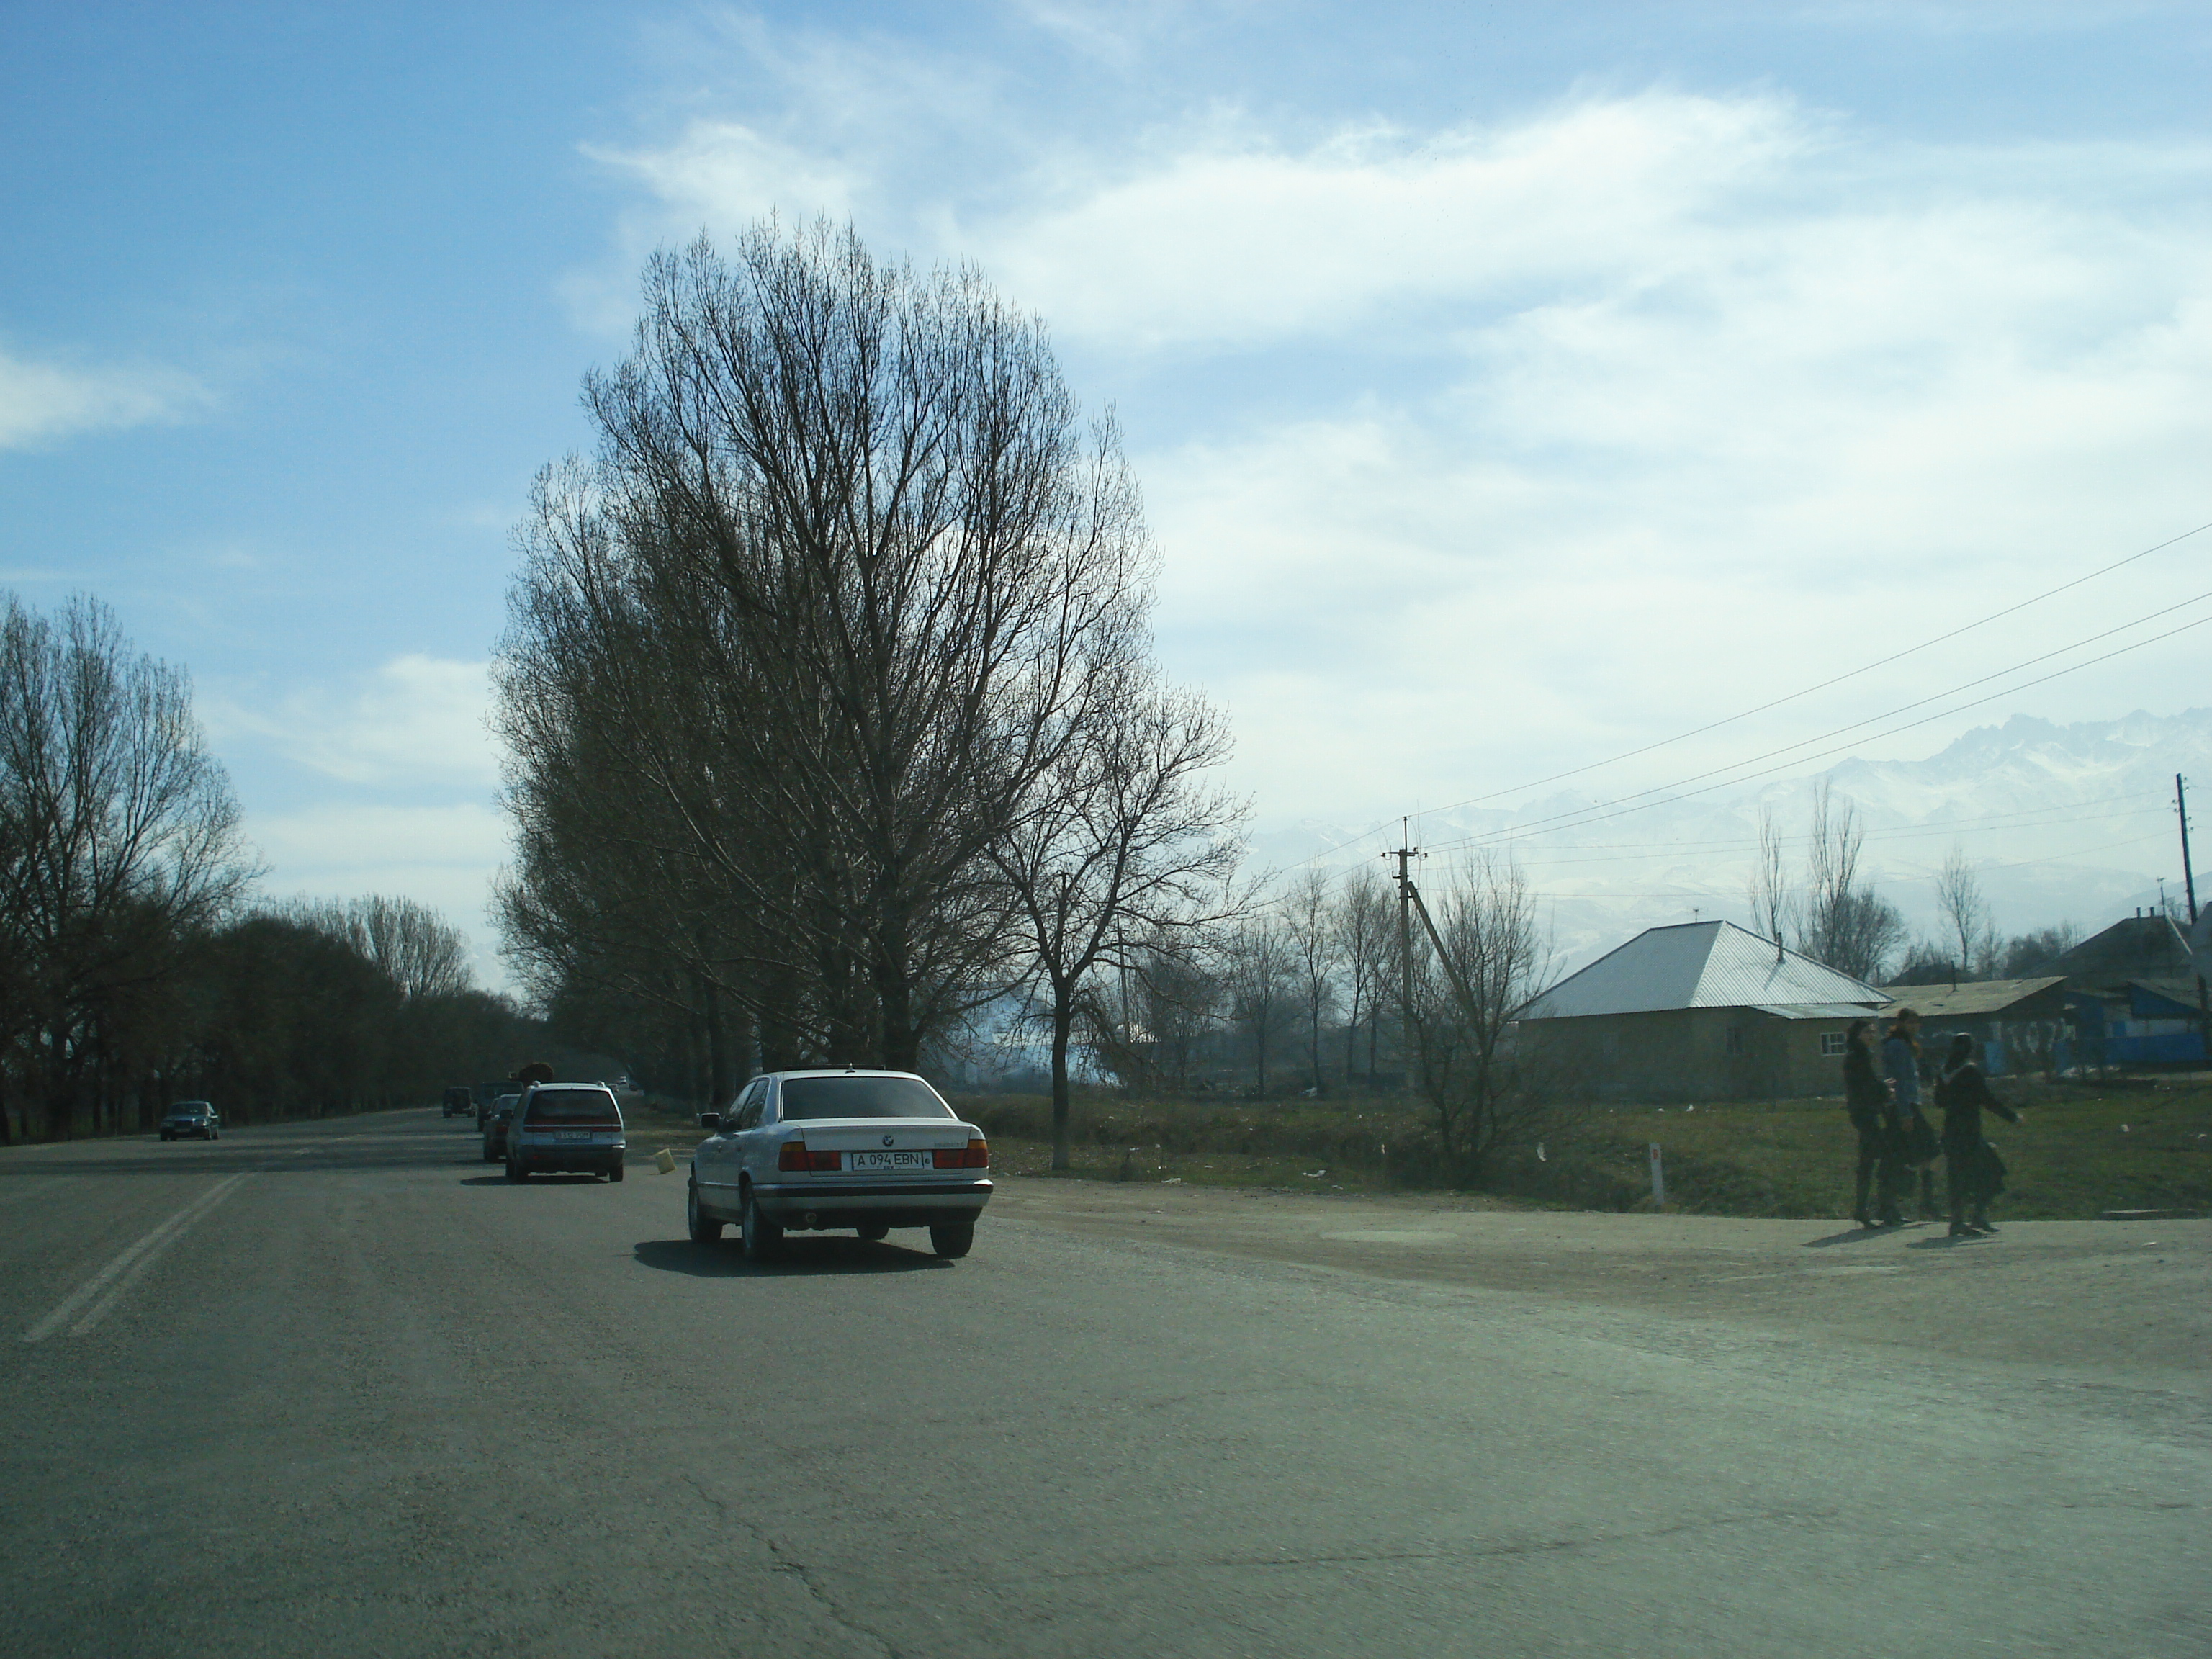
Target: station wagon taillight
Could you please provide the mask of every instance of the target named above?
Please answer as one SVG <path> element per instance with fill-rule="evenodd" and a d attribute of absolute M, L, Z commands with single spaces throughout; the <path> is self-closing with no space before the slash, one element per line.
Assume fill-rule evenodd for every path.
<path fill-rule="evenodd" d="M 841 1153 L 833 1150 L 813 1150 L 807 1147 L 802 1139 L 784 1142 L 779 1152 L 778 1168 L 780 1171 L 837 1171 L 841 1167 Z"/>
<path fill-rule="evenodd" d="M 989 1162 L 988 1141 L 980 1138 L 969 1139 L 965 1150 L 943 1149 L 934 1151 L 933 1167 L 939 1170 L 988 1168 Z"/>

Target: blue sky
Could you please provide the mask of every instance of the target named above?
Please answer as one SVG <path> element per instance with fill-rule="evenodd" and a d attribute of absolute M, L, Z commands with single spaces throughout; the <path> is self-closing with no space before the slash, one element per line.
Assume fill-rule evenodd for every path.
<path fill-rule="evenodd" d="M 501 627 L 509 530 L 535 467 L 584 441 L 577 378 L 622 352 L 639 263 L 653 246 L 768 211 L 849 216 L 881 250 L 974 261 L 1049 322 L 1078 395 L 1117 407 L 1167 561 L 1158 623 L 1168 664 L 1230 704 L 1261 821 L 1354 823 L 1483 793 L 1686 729 L 2212 519 L 2212 7 L 2118 4 L 592 6 L 139 7 L 15 3 L 0 29 L 0 580 L 37 605 L 83 588 L 113 604 L 141 646 L 188 666 L 280 891 L 412 890 L 489 943 L 477 905 L 501 850 L 482 665 Z M 1641 787 L 1933 692 L 2212 586 L 2202 543 L 1823 697 L 1623 767 L 1592 787 Z M 1977 720 L 2167 714 L 2204 702 L 2205 634 L 2189 635 L 1867 751 L 1923 755 Z"/>

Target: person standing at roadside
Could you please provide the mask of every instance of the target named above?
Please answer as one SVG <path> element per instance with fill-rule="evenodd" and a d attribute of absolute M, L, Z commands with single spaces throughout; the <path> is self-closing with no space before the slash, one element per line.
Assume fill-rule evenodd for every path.
<path fill-rule="evenodd" d="M 1985 1107 L 2012 1124 L 2021 1121 L 2017 1111 L 1994 1096 L 1981 1066 L 1975 1062 L 1973 1038 L 1963 1032 L 1954 1038 L 1935 1091 L 1935 1102 L 1943 1111 L 1942 1138 L 1948 1191 L 1951 1237 L 1972 1237 L 1996 1231 L 1988 1217 L 1988 1203 L 2002 1189 L 2003 1165 L 1994 1147 L 1983 1136 L 1981 1114 Z"/>
<path fill-rule="evenodd" d="M 1893 1122 L 1894 1105 L 1881 1070 L 1875 1022 L 1862 1018 L 1848 1028 L 1844 1066 L 1846 1109 L 1857 1138 L 1853 1218 L 1863 1228 L 1899 1224 L 1895 1192 L 1899 1168 Z M 1879 1206 L 1880 1224 L 1869 1213 L 1869 1186 Z"/>
<path fill-rule="evenodd" d="M 1918 1034 L 1921 1024 L 1919 1013 L 1910 1008 L 1900 1008 L 1892 1016 L 1889 1036 L 1882 1047 L 1883 1072 L 1892 1091 L 1898 1158 L 1903 1166 L 1919 1165 L 1920 1218 L 1926 1220 L 1936 1209 L 1932 1165 L 1940 1146 L 1922 1111 Z"/>

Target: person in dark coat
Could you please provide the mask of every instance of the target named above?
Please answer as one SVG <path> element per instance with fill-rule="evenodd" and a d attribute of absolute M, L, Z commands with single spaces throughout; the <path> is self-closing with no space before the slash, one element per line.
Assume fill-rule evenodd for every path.
<path fill-rule="evenodd" d="M 1874 1021 L 1862 1018 L 1849 1026 L 1844 1063 L 1846 1110 L 1858 1138 L 1853 1218 L 1862 1227 L 1902 1224 L 1897 1205 L 1898 1178 L 1900 1172 L 1894 1106 L 1890 1089 L 1880 1072 Z M 1880 1207 L 1880 1224 L 1869 1212 L 1870 1185 Z"/>
<path fill-rule="evenodd" d="M 1922 1021 L 1918 1013 L 1911 1008 L 1899 1008 L 1892 1015 L 1889 1036 L 1881 1048 L 1883 1073 L 1891 1087 L 1902 1186 L 1910 1183 L 1911 1170 L 1917 1169 L 1919 1199 L 1917 1219 L 1926 1221 L 1936 1212 L 1933 1167 L 1941 1152 L 1940 1141 L 1923 1110 L 1918 1035 Z"/>
<path fill-rule="evenodd" d="M 1986 1108 L 2012 1124 L 2021 1121 L 2018 1113 L 1991 1092 L 1984 1072 L 1974 1060 L 1975 1044 L 1972 1036 L 1962 1033 L 1954 1037 L 1936 1089 L 1936 1103 L 1944 1113 L 1942 1136 L 1949 1196 L 1951 1237 L 1969 1237 L 1996 1232 L 1988 1217 L 1988 1203 L 2002 1190 L 2004 1165 L 1982 1131 L 1982 1112 Z"/>

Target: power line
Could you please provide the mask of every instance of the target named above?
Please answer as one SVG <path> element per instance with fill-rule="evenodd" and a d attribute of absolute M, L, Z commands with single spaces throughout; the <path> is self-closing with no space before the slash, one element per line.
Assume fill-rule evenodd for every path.
<path fill-rule="evenodd" d="M 1802 698 L 1960 637 L 2169 548 L 2212 529 L 2209 521 L 1945 633 L 1768 702 L 1677 734 L 1582 766 L 1432 809 L 1440 812 L 1520 793 L 1638 757 L 1711 732 Z M 1346 850 L 1387 828 L 1387 821 L 1379 821 L 1328 852 Z"/>
<path fill-rule="evenodd" d="M 1732 772 L 1814 743 L 1889 716 L 1885 714 L 1852 724 L 1763 755 L 1684 779 L 1674 784 L 1658 786 L 1584 808 L 1486 834 L 1464 837 L 1430 850 L 1448 850 L 1457 847 L 1486 844 L 1516 836 L 1527 830 L 1554 823 L 1572 826 L 1604 821 L 1662 804 L 1660 800 L 1644 799 L 1648 796 L 1663 796 L 1668 801 L 1690 798 L 1735 784 L 1744 783 L 1783 769 L 1784 766 L 1802 764 L 1842 752 L 1852 745 L 1846 744 L 1808 756 L 1797 756 L 1788 761 L 1731 778 L 1725 778 L 1697 789 L 1685 789 L 1680 786 L 1715 776 L 1720 772 Z M 1875 740 L 1912 729 L 2050 681 L 2165 640 L 2212 622 L 2212 616 L 2207 616 L 2160 634 L 1990 694 L 1871 735 Z M 2198 600 L 2190 600 L 2149 614 L 2131 623 L 2026 661 L 1911 703 L 1887 712 L 1892 715 L 2011 672 L 2038 661 L 2124 629 Z M 1620 806 L 1620 811 L 1604 811 L 1602 808 Z M 2212 595 L 2199 595 L 2199 600 Z"/>

